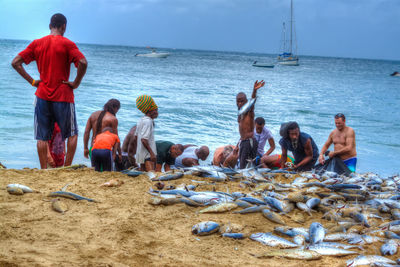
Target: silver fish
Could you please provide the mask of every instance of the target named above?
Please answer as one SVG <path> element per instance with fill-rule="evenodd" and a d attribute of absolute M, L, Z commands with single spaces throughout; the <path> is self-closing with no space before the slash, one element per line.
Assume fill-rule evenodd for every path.
<path fill-rule="evenodd" d="M 219 227 L 219 224 L 215 222 L 211 221 L 204 221 L 206 222 L 201 222 L 197 224 L 192 227 L 192 232 L 193 234 L 202 236 L 205 235 L 209 235 L 218 231 Z"/>
<path fill-rule="evenodd" d="M 250 239 L 260 242 L 265 245 L 273 247 L 286 248 L 293 248 L 298 246 L 298 245 L 283 238 L 274 235 L 270 233 L 255 233 L 250 236 Z"/>
<path fill-rule="evenodd" d="M 311 245 L 307 247 L 308 249 L 316 252 L 322 255 L 329 256 L 345 256 L 354 254 L 358 254 L 358 252 L 354 251 L 347 250 L 339 248 L 327 246 L 325 246 L 321 244 L 317 244 L 315 245 Z"/>
<path fill-rule="evenodd" d="M 240 116 L 246 114 L 254 105 L 256 101 L 256 98 L 253 98 L 245 104 L 240 108 L 238 112 L 238 116 Z"/>
<path fill-rule="evenodd" d="M 322 242 L 324 239 L 325 234 L 325 230 L 323 226 L 319 223 L 317 222 L 313 222 L 310 226 L 309 231 L 310 239 L 310 243 L 312 244 L 316 244 Z"/>
<path fill-rule="evenodd" d="M 27 186 L 19 184 L 8 184 L 7 187 L 8 188 L 10 187 L 19 188 L 25 193 L 33 193 L 34 191 L 34 190 Z"/>
<path fill-rule="evenodd" d="M 352 267 L 361 265 L 380 264 L 396 264 L 396 262 L 392 260 L 381 256 L 375 255 L 361 255 L 353 259 L 351 259 L 346 262 L 347 266 L 348 267 Z"/>

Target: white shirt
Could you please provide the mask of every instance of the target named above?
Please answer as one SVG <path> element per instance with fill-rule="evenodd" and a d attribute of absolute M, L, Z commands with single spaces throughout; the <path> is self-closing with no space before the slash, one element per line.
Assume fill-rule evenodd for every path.
<path fill-rule="evenodd" d="M 136 159 L 137 163 L 142 164 L 144 164 L 146 159 L 150 158 L 150 154 L 148 150 L 146 149 L 141 140 L 141 139 L 145 139 L 148 140 L 149 145 L 155 155 L 157 153 L 156 149 L 156 145 L 154 135 L 154 120 L 147 116 L 145 116 L 141 118 L 137 124 L 137 126 L 135 134 L 137 137 L 137 142 Z"/>
<path fill-rule="evenodd" d="M 187 147 L 182 154 L 175 159 L 175 167 L 178 168 L 182 168 L 187 167 L 183 164 L 182 160 L 186 158 L 190 158 L 194 159 L 199 160 L 198 156 L 196 154 L 196 149 L 198 149 L 198 147 L 196 146 L 189 146 L 191 147 Z"/>

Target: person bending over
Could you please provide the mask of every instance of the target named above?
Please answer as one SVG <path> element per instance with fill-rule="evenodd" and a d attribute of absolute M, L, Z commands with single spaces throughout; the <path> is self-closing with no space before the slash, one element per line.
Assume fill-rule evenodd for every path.
<path fill-rule="evenodd" d="M 121 156 L 120 145 L 120 140 L 118 135 L 114 134 L 112 127 L 105 127 L 101 133 L 96 135 L 93 145 L 92 152 L 92 161 L 94 165 L 96 171 L 112 171 L 113 162 L 116 156 L 117 149 L 120 157 Z"/>

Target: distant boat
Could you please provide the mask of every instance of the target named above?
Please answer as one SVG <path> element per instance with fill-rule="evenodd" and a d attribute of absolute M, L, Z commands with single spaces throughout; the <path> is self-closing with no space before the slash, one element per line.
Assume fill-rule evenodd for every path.
<path fill-rule="evenodd" d="M 257 67 L 270 68 L 274 68 L 274 64 L 264 63 L 260 63 L 256 61 L 254 61 L 252 65 L 253 67 Z"/>
<path fill-rule="evenodd" d="M 400 77 L 400 73 L 396 71 L 389 76 L 393 76 Z"/>
<path fill-rule="evenodd" d="M 153 50 L 149 53 L 139 53 L 134 56 L 140 57 L 144 57 L 159 58 L 165 58 L 169 56 L 171 54 L 169 53 L 164 52 L 164 53 L 157 52 L 155 48 L 152 48 L 148 47 L 146 48 Z"/>
<path fill-rule="evenodd" d="M 293 66 L 299 66 L 299 59 L 297 55 L 297 47 L 296 34 L 294 29 L 293 16 L 293 0 L 291 0 L 291 6 L 290 27 L 289 47 L 287 47 L 286 29 L 285 24 L 286 23 L 283 23 L 282 44 L 282 53 L 278 56 L 277 60 L 280 65 Z M 295 45 L 295 49 L 293 49 L 293 38 Z M 294 37 L 293 35 L 294 32 Z"/>

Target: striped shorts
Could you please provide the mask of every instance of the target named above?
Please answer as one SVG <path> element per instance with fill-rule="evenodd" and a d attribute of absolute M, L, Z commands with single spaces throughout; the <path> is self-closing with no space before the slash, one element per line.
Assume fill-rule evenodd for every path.
<path fill-rule="evenodd" d="M 56 102 L 44 100 L 36 96 L 35 106 L 34 123 L 35 140 L 40 140 L 47 141 L 51 139 L 54 128 L 55 121 L 58 124 L 61 130 L 62 138 L 64 139 L 78 134 L 78 128 L 76 119 L 75 104 L 66 102 Z"/>

